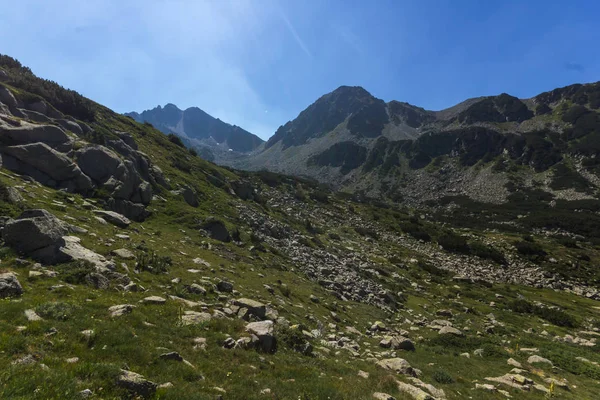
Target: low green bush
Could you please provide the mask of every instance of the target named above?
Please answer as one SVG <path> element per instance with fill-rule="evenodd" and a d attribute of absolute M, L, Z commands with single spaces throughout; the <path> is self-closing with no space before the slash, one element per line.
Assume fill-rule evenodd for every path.
<path fill-rule="evenodd" d="M 441 369 L 437 369 L 432 375 L 432 377 L 437 383 L 444 384 L 451 384 L 455 382 L 454 378 L 445 370 Z"/>
<path fill-rule="evenodd" d="M 157 274 L 164 273 L 168 271 L 172 265 L 172 260 L 170 256 L 159 256 L 154 250 L 149 252 L 139 252 L 137 256 L 136 271 L 148 271 L 152 273 Z"/>
<path fill-rule="evenodd" d="M 44 303 L 36 307 L 35 311 L 43 318 L 48 319 L 60 321 L 64 321 L 69 319 L 75 312 L 77 308 L 73 305 L 68 303 L 60 302 L 47 302 L 49 303 Z"/>

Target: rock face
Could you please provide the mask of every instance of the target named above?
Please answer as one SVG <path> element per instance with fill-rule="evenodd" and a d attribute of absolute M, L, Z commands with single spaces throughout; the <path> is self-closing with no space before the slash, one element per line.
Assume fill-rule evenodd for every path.
<path fill-rule="evenodd" d="M 148 180 L 152 180 L 148 158 L 140 152 L 133 149 L 123 141 L 119 140 L 110 143 L 123 155 L 128 158 L 122 160 L 117 153 L 103 146 L 93 145 L 84 148 L 76 152 L 77 163 L 82 170 L 93 180 L 94 184 L 106 191 L 110 197 L 108 204 L 113 211 L 119 212 L 130 218 L 141 221 L 147 217 L 144 207 L 151 202 L 153 190 Z"/>
<path fill-rule="evenodd" d="M 37 181 L 47 186 L 66 189 L 72 192 L 88 193 L 93 187 L 92 181 L 65 155 L 57 151 L 46 144 L 40 142 L 23 145 L 0 147 L 4 163 L 4 167 L 12 171 L 30 176 Z"/>
<path fill-rule="evenodd" d="M 4 125 L 1 129 L 2 134 L 0 137 L 0 142 L 5 145 L 10 146 L 37 143 L 43 143 L 53 148 L 60 148 L 65 149 L 70 147 L 71 138 L 66 133 L 63 129 L 54 125 L 45 125 L 33 124 L 23 121 L 18 126 Z M 66 144 L 66 146 L 60 146 Z"/>
<path fill-rule="evenodd" d="M 258 342 L 260 350 L 268 353 L 272 353 L 276 351 L 276 339 L 273 333 L 273 321 L 268 320 L 250 323 L 246 326 L 246 330 L 257 337 L 259 340 Z"/>
<path fill-rule="evenodd" d="M 2 273 L 0 276 L 0 298 L 14 297 L 19 296 L 23 293 L 22 287 L 14 273 Z"/>
<path fill-rule="evenodd" d="M 18 108 L 22 101 L 17 101 L 11 91 L 3 86 L 0 89 L 0 113 L 8 117 L 0 120 L 0 154 L 5 168 L 22 175 L 26 175 L 46 186 L 89 195 L 97 188 L 107 195 L 106 205 L 111 209 L 137 221 L 143 221 L 149 214 L 144 208 L 152 201 L 153 185 L 168 187 L 168 183 L 159 168 L 152 165 L 148 157 L 137 149 L 137 145 L 131 135 L 125 132 L 115 132 L 119 138 L 106 140 L 106 146 L 98 145 L 86 145 L 77 151 L 73 151 L 74 143 L 86 133 L 90 133 L 92 128 L 85 124 L 80 124 L 66 117 L 43 101 L 25 104 L 26 109 Z M 20 117 L 19 121 L 11 117 Z"/>

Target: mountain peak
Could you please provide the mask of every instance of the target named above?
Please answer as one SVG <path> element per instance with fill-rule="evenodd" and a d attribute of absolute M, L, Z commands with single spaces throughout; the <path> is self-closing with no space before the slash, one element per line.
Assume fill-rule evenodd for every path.
<path fill-rule="evenodd" d="M 252 151 L 262 143 L 262 139 L 243 129 L 229 124 L 213 117 L 198 107 L 190 107 L 185 110 L 181 110 L 174 103 L 168 103 L 163 107 L 159 106 L 153 109 L 144 111 L 140 114 L 136 113 L 130 113 L 126 114 L 141 122 L 150 122 L 157 128 L 165 133 L 175 133 L 181 136 L 200 141 L 207 141 L 221 145 L 225 145 L 235 151 L 243 153 Z"/>

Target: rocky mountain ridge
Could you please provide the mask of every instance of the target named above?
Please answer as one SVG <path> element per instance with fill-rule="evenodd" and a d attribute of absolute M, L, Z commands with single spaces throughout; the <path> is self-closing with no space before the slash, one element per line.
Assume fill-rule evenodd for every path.
<path fill-rule="evenodd" d="M 263 140 L 238 126 L 232 125 L 211 116 L 197 107 L 191 107 L 181 111 L 176 105 L 169 103 L 163 107 L 157 106 L 156 108 L 139 113 L 134 112 L 124 114 L 141 123 L 149 123 L 166 134 L 173 133 L 181 137 L 189 147 L 196 148 L 205 159 L 221 163 L 237 155 L 228 153 L 233 152 L 243 154 L 251 152 L 263 143 Z"/>
<path fill-rule="evenodd" d="M 0 173 L 0 365 L 0 398 L 291 399 L 457 399 L 542 398 L 593 399 L 599 391 L 600 277 L 597 266 L 600 261 L 600 201 L 551 198 L 537 186 L 511 192 L 509 202 L 490 206 L 460 195 L 421 208 L 330 190 L 314 181 L 265 171 L 247 172 L 217 166 L 202 159 L 173 136 L 118 114 L 57 84 L 39 78 L 11 57 L 0 56 L 0 152 L 5 162 Z M 128 218 L 114 205 L 125 200 L 144 212 L 143 218 Z M 572 175 L 561 171 L 570 185 Z"/>
<path fill-rule="evenodd" d="M 487 191 L 497 193 L 496 186 L 515 185 L 527 188 L 533 180 L 551 181 L 558 179 L 556 170 L 567 170 L 581 182 L 585 181 L 586 190 L 576 185 L 556 190 L 546 183 L 542 189 L 559 198 L 589 198 L 588 194 L 597 190 L 598 174 L 597 166 L 600 134 L 599 101 L 600 83 L 569 86 L 523 100 L 506 94 L 471 99 L 445 110 L 434 112 L 396 101 L 386 103 L 359 87 L 341 87 L 319 99 L 291 121 L 279 128 L 263 149 L 229 163 L 234 167 L 251 170 L 263 169 L 315 179 L 336 189 L 396 200 L 401 198 L 413 203 L 438 200 L 445 196 L 465 195 L 473 199 L 490 202 L 505 202 L 509 193 L 505 191 L 501 196 L 484 196 Z M 520 169 L 518 182 L 506 171 Z M 409 183 L 420 180 L 432 182 L 429 187 Z"/>

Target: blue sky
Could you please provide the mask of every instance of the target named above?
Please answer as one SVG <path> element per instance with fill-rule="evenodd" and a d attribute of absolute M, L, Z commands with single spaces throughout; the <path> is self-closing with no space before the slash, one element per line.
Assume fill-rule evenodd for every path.
<path fill-rule="evenodd" d="M 308 0 L 299 1 L 269 0 L 188 0 L 126 0 L 31 0 L 5 1 L 0 12 L 0 52 L 17 58 L 40 76 L 54 80 L 120 112 L 139 111 L 172 102 L 183 108 L 197 106 L 223 120 L 240 126 L 266 139 L 281 125 L 291 119 L 320 96 L 342 85 L 360 85 L 381 99 L 406 101 L 433 110 L 443 109 L 470 97 L 506 92 L 521 97 L 530 97 L 540 92 L 573 83 L 600 81 L 600 53 L 596 50 L 600 39 L 600 1 L 496 1 Z"/>

